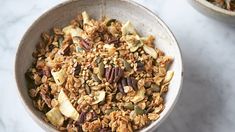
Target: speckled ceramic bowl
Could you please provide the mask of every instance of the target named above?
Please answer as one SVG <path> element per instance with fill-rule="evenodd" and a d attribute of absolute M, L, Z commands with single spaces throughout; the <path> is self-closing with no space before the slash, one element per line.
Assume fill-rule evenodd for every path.
<path fill-rule="evenodd" d="M 164 51 L 168 55 L 172 56 L 175 59 L 170 69 L 175 72 L 174 76 L 169 86 L 169 91 L 166 96 L 165 109 L 160 115 L 159 119 L 143 129 L 143 131 L 147 131 L 156 129 L 161 122 L 167 117 L 172 110 L 180 93 L 183 76 L 182 62 L 180 50 L 178 45 L 173 35 L 165 24 L 155 15 L 150 11 L 142 6 L 132 1 L 128 0 L 106 0 L 103 7 L 102 0 L 80 0 L 78 1 L 68 1 L 57 6 L 48 11 L 35 21 L 25 34 L 21 41 L 16 55 L 15 70 L 15 75 L 19 93 L 21 99 L 24 105 L 28 112 L 35 121 L 43 128 L 47 131 L 57 131 L 54 127 L 47 123 L 42 120 L 42 114 L 33 107 L 32 101 L 28 94 L 28 91 L 26 85 L 26 81 L 24 77 L 24 73 L 31 64 L 33 60 L 32 56 L 32 52 L 35 50 L 35 46 L 40 39 L 40 35 L 43 31 L 47 31 L 51 28 L 55 26 L 64 26 L 79 13 L 83 11 L 87 11 L 90 16 L 97 19 L 104 15 L 105 15 L 111 18 L 115 18 L 124 22 L 130 20 L 135 26 L 140 34 L 145 36 L 150 34 L 155 35 L 157 39 L 155 43 L 157 47 Z"/>
<path fill-rule="evenodd" d="M 205 0 L 188 0 L 191 5 L 196 9 L 207 16 L 208 16 L 222 22 L 226 23 L 230 25 L 235 26 L 235 12 L 233 11 L 229 11 L 225 9 L 219 7 Z"/>

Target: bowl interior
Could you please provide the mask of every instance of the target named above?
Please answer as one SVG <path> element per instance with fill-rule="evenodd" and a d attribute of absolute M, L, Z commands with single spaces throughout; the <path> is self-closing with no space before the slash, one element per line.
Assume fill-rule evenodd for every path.
<path fill-rule="evenodd" d="M 55 129 L 46 123 L 42 119 L 42 114 L 34 108 L 31 100 L 28 94 L 28 90 L 26 86 L 26 81 L 24 77 L 24 73 L 30 66 L 33 60 L 32 53 L 35 49 L 35 45 L 39 42 L 40 34 L 45 31 L 49 31 L 53 27 L 58 27 L 65 26 L 71 20 L 79 13 L 83 11 L 87 11 L 91 18 L 99 19 L 103 15 L 120 20 L 123 22 L 130 20 L 135 26 L 140 34 L 145 36 L 150 35 L 154 35 L 156 38 L 155 45 L 162 50 L 168 55 L 172 56 L 175 59 L 170 69 L 175 72 L 174 76 L 170 84 L 168 94 L 167 92 L 166 99 L 165 110 L 161 114 L 160 118 L 149 126 L 144 129 L 144 131 L 156 128 L 164 118 L 168 115 L 176 101 L 178 95 L 180 91 L 182 80 L 182 63 L 180 51 L 176 41 L 174 37 L 163 22 L 153 14 L 149 11 L 143 7 L 135 3 L 130 1 L 121 0 L 81 0 L 79 1 L 69 1 L 59 5 L 47 12 L 38 19 L 34 23 L 25 34 L 19 46 L 18 51 L 16 56 L 15 71 L 16 79 L 20 95 L 28 111 L 33 118 L 39 125 L 49 131 L 55 131 Z"/>

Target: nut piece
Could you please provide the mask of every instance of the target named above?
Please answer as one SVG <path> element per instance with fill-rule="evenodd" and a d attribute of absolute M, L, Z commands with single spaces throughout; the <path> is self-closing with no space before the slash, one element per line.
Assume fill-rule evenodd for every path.
<path fill-rule="evenodd" d="M 156 52 L 154 48 L 153 50 L 153 48 L 146 45 L 143 46 L 144 51 L 155 59 L 157 59 L 157 52 Z"/>
<path fill-rule="evenodd" d="M 141 101 L 145 98 L 145 89 L 146 88 L 142 87 L 136 92 L 136 94 L 131 100 L 132 102 L 136 104 L 137 103 Z"/>
<path fill-rule="evenodd" d="M 118 89 L 122 94 L 126 93 L 124 91 L 124 89 L 121 83 L 118 83 Z"/>
<path fill-rule="evenodd" d="M 123 75 L 124 73 L 123 69 L 122 69 L 118 67 L 116 67 L 115 70 L 115 75 L 114 82 L 118 82 Z"/>
<path fill-rule="evenodd" d="M 106 80 L 109 80 L 109 78 L 111 74 L 112 68 L 108 67 L 109 68 L 105 68 L 105 74 Z"/>
<path fill-rule="evenodd" d="M 104 67 L 104 63 L 102 62 L 101 61 L 98 65 L 99 70 L 98 77 L 101 81 L 102 80 L 104 73 L 104 69 L 105 71 Z"/>
<path fill-rule="evenodd" d="M 63 45 L 62 46 L 59 52 L 61 55 L 69 55 L 70 51 L 70 45 L 71 44 L 67 43 Z"/>
<path fill-rule="evenodd" d="M 172 78 L 174 74 L 174 72 L 172 71 L 168 71 L 166 74 L 164 81 L 163 79 L 163 84 L 168 83 Z"/>
<path fill-rule="evenodd" d="M 84 50 L 88 51 L 92 48 L 92 44 L 89 42 L 88 41 L 88 40 L 81 39 L 80 41 L 80 45 Z"/>
<path fill-rule="evenodd" d="M 115 68 L 112 68 L 110 76 L 108 81 L 110 84 L 113 83 L 115 71 Z"/>
<path fill-rule="evenodd" d="M 137 65 L 136 69 L 137 67 L 137 71 L 142 71 L 146 68 L 144 68 L 144 63 L 143 63 L 140 61 L 136 61 Z"/>
<path fill-rule="evenodd" d="M 134 77 L 131 77 L 132 85 L 132 87 L 135 91 L 138 90 L 137 81 Z"/>
<path fill-rule="evenodd" d="M 92 105 L 97 104 L 100 102 L 104 101 L 105 99 L 105 95 L 106 95 L 105 91 L 97 91 L 97 92 L 93 94 L 95 94 L 94 97 L 94 102 L 92 102 Z"/>
<path fill-rule="evenodd" d="M 78 64 L 77 61 L 74 65 L 74 74 L 75 78 L 77 75 L 78 77 L 81 70 L 81 64 Z"/>

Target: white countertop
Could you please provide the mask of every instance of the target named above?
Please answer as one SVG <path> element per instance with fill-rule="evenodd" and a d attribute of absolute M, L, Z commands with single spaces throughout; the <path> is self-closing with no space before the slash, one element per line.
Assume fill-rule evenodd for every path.
<path fill-rule="evenodd" d="M 159 132 L 233 132 L 235 129 L 235 74 L 235 29 L 206 17 L 196 11 L 184 0 L 137 0 L 158 14 L 168 25 L 176 37 L 182 49 L 184 66 L 184 73 L 185 77 L 181 96 L 174 110 L 166 120 L 159 128 Z M 0 0 L 1 5 L 0 12 L 0 93 L 0 132 L 43 132 L 43 130 L 32 120 L 23 107 L 17 95 L 14 77 L 14 63 L 15 53 L 20 40 L 26 30 L 34 20 L 51 7 L 63 1 L 64 0 Z"/>

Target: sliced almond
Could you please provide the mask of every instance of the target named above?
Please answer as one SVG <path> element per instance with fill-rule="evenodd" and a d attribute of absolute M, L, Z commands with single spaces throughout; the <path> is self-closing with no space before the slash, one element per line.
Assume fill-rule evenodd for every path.
<path fill-rule="evenodd" d="M 94 96 L 94 102 L 93 100 L 92 105 L 97 104 L 100 102 L 101 102 L 105 99 L 105 95 L 106 95 L 105 91 L 97 91 Z"/>
<path fill-rule="evenodd" d="M 154 48 L 153 50 L 153 48 L 146 45 L 143 46 L 144 51 L 155 59 L 157 59 L 157 52 L 156 52 Z"/>
<path fill-rule="evenodd" d="M 122 33 L 123 36 L 131 34 L 136 35 L 137 34 L 135 29 L 133 25 L 130 21 L 127 21 L 122 27 L 121 29 Z"/>
<path fill-rule="evenodd" d="M 167 71 L 166 75 L 163 81 L 164 84 L 170 82 L 170 81 L 173 77 L 174 73 L 173 71 Z"/>

